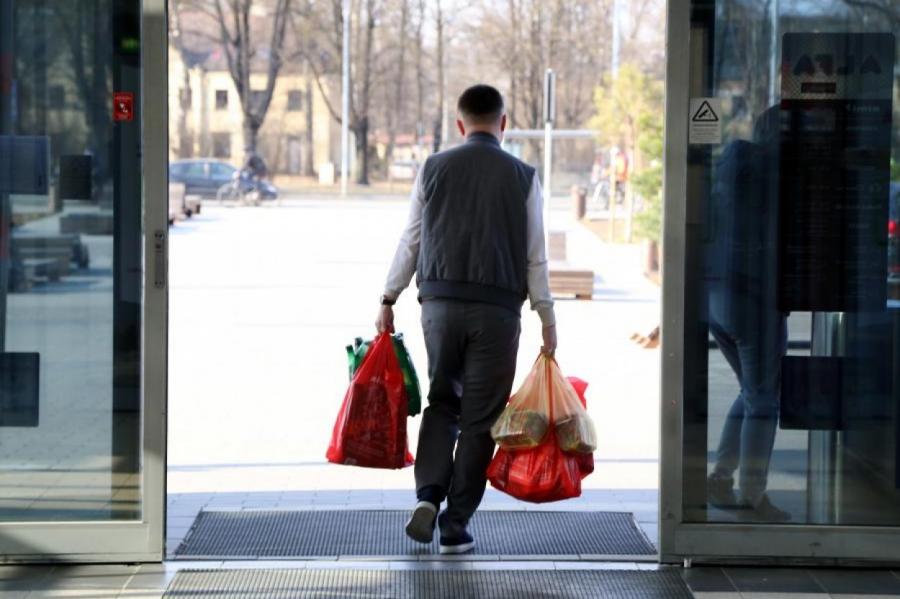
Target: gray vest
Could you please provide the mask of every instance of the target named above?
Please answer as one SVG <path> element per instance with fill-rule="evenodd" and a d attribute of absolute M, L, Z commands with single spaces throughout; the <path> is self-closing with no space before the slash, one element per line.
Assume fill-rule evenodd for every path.
<path fill-rule="evenodd" d="M 486 133 L 474 133 L 460 146 L 431 156 L 423 166 L 424 205 L 417 273 L 420 302 L 432 299 L 449 299 L 496 304 L 519 312 L 527 296 L 527 200 L 536 170 L 504 151 L 495 137 Z"/>

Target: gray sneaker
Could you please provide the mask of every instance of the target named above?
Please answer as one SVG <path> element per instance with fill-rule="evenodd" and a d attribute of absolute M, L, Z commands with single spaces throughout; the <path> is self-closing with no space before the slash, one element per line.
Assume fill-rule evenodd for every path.
<path fill-rule="evenodd" d="M 747 511 L 742 514 L 745 521 L 757 523 L 780 523 L 789 522 L 792 518 L 790 513 L 777 507 L 772 503 L 767 494 L 763 494 L 759 501 Z"/>
<path fill-rule="evenodd" d="M 435 525 L 438 509 L 434 504 L 426 501 L 419 501 L 415 507 L 410 518 L 407 523 L 405 529 L 407 536 L 418 543 L 429 544 L 433 542 Z"/>
<path fill-rule="evenodd" d="M 711 506 L 724 510 L 747 509 L 747 506 L 741 504 L 734 489 L 734 481 L 732 477 L 717 476 L 715 474 L 708 476 L 707 483 L 708 502 Z"/>

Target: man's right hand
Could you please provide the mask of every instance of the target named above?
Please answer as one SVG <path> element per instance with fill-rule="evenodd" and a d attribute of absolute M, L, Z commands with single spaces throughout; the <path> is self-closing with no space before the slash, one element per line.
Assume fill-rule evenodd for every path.
<path fill-rule="evenodd" d="M 557 348 L 557 336 L 556 325 L 552 325 L 543 328 L 542 332 L 543 338 L 543 345 L 541 349 L 542 352 L 550 356 L 554 355 Z"/>
<path fill-rule="evenodd" d="M 394 327 L 394 315 L 392 306 L 382 305 L 380 309 L 378 317 L 376 321 L 376 328 L 379 334 L 387 332 L 393 334 L 395 330 Z"/>

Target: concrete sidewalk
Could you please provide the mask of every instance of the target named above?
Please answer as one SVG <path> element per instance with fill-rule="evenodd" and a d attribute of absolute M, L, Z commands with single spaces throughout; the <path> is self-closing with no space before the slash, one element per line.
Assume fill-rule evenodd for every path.
<path fill-rule="evenodd" d="M 171 258 L 169 488 L 173 494 L 292 489 L 412 489 L 411 469 L 395 472 L 326 466 L 323 455 L 347 384 L 347 367 L 343 347 L 355 337 L 373 335 L 377 301 L 407 210 L 405 202 L 347 201 L 324 199 L 285 200 L 281 206 L 235 209 L 206 206 L 201 216 L 174 226 L 171 236 Z M 656 489 L 658 474 L 658 352 L 642 350 L 627 340 L 635 330 L 649 330 L 658 320 L 658 290 L 637 273 L 637 248 L 611 248 L 571 221 L 563 210 L 552 219 L 572 229 L 570 255 L 591 264 L 598 273 L 596 301 L 559 301 L 558 308 L 560 347 L 557 358 L 566 373 L 589 380 L 589 408 L 599 432 L 598 470 L 584 482 L 588 489 Z M 397 307 L 397 329 L 405 333 L 414 361 L 424 373 L 425 355 L 414 292 L 406 292 Z M 540 325 L 534 314 L 524 314 L 518 381 L 523 378 L 540 348 Z M 251 464 L 291 465 L 289 469 L 246 469 Z M 419 418 L 409 420 L 410 440 L 415 444 Z M 190 466 L 222 466 L 214 469 L 181 470 Z"/>

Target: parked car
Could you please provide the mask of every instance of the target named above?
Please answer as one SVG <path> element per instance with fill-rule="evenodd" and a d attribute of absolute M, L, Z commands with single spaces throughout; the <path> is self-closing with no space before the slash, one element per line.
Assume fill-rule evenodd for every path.
<path fill-rule="evenodd" d="M 185 183 L 185 194 L 189 196 L 216 197 L 218 191 L 225 185 L 232 182 L 238 169 L 230 164 L 216 159 L 199 158 L 179 160 L 170 164 L 169 175 L 171 182 Z M 274 199 L 278 197 L 277 187 L 264 180 L 261 190 L 263 199 Z"/>
<path fill-rule="evenodd" d="M 416 177 L 419 166 L 418 162 L 411 160 L 400 160 L 392 163 L 389 168 L 389 179 L 393 181 L 413 181 Z"/>

